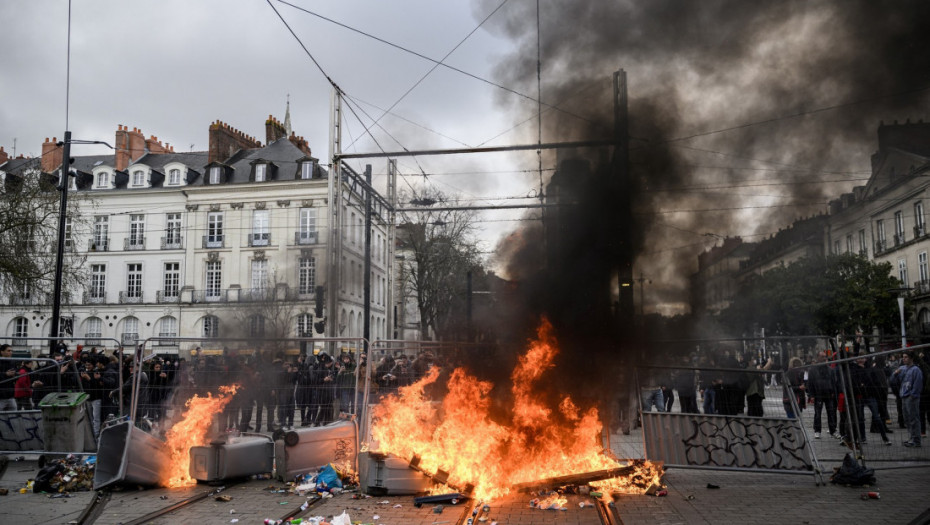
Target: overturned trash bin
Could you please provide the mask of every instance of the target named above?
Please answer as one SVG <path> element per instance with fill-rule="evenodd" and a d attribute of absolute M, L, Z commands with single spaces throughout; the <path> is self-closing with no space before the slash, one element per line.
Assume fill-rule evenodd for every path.
<path fill-rule="evenodd" d="M 422 473 L 410 467 L 409 462 L 398 457 L 376 452 L 364 452 L 359 455 L 359 482 L 361 491 L 374 496 L 399 495 L 411 495 L 429 491 L 434 483 L 431 479 Z"/>
<path fill-rule="evenodd" d="M 358 451 L 358 428 L 355 420 L 342 420 L 319 427 L 311 428 L 302 428 L 286 432 L 281 440 L 275 441 L 275 454 L 276 476 L 283 481 L 290 480 L 297 476 L 316 471 L 320 467 L 330 463 L 340 466 L 347 466 L 355 471 Z"/>
<path fill-rule="evenodd" d="M 39 405 L 42 415 L 45 450 L 59 452 L 96 452 L 96 445 L 88 411 L 85 402 L 89 397 L 87 393 L 81 392 L 55 392 L 47 395 L 40 401 Z"/>
<path fill-rule="evenodd" d="M 162 467 L 169 464 L 170 456 L 164 442 L 139 428 L 134 426 L 131 421 L 124 420 L 101 429 L 94 480 L 94 491 L 114 484 L 123 482 L 144 485 L 158 485 L 162 479 Z"/>
<path fill-rule="evenodd" d="M 197 481 L 208 482 L 239 478 L 272 472 L 275 458 L 274 443 L 270 437 L 259 435 L 231 436 L 225 435 L 206 446 L 195 446 L 190 448 L 190 460 L 189 475 Z"/>

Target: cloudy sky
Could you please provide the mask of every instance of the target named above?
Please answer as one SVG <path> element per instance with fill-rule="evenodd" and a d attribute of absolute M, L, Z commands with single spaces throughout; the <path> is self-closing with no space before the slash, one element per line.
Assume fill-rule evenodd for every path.
<path fill-rule="evenodd" d="M 828 200 L 865 181 L 879 121 L 926 119 L 930 64 L 927 36 L 929 2 L 903 1 L 881 5 L 868 1 L 589 1 L 541 0 L 537 19 L 536 0 L 367 0 L 313 1 L 217 0 L 137 2 L 110 0 L 74 0 L 71 7 L 70 101 L 66 119 L 67 0 L 0 1 L 0 146 L 16 154 L 39 155 L 44 138 L 61 137 L 66 125 L 75 139 L 112 141 L 118 124 L 137 127 L 182 151 L 206 149 L 208 125 L 217 119 L 264 141 L 264 121 L 270 113 L 282 120 L 289 95 L 293 129 L 308 140 L 316 157 L 328 159 L 330 77 L 349 97 L 343 140 L 347 152 L 527 144 L 536 141 L 536 59 L 542 63 L 543 142 L 600 138 L 611 125 L 611 74 L 621 67 L 628 72 L 639 255 L 635 271 L 653 280 L 646 290 L 646 311 L 683 312 L 689 274 L 695 270 L 697 254 L 730 235 L 757 242 L 798 218 L 825 211 Z M 426 186 L 480 205 L 523 203 L 539 189 L 536 152 L 522 154 L 401 158 L 402 189 Z M 507 232 L 533 224 L 516 211 L 482 214 L 483 249 L 496 253 Z M 544 155 L 543 175 L 548 178 L 557 164 L 554 154 Z M 364 130 L 389 107 L 392 111 L 367 136 Z M 105 153 L 96 146 L 77 146 L 75 154 Z M 375 174 L 384 172 L 384 160 L 371 160 Z"/>

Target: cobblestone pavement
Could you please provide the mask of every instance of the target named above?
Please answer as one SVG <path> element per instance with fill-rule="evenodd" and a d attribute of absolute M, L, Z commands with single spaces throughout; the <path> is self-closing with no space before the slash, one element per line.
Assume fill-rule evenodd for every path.
<path fill-rule="evenodd" d="M 908 524 L 930 508 L 930 464 L 921 467 L 877 470 L 877 486 L 866 488 L 816 485 L 812 476 L 739 472 L 671 469 L 665 475 L 669 496 L 618 496 L 615 502 L 616 510 L 624 525 L 655 524 L 830 524 Z M 148 522 L 154 524 L 228 524 L 261 524 L 265 518 L 280 518 L 298 509 L 305 499 L 292 494 L 270 492 L 269 487 L 283 487 L 281 483 L 268 480 L 253 480 L 226 488 L 221 494 L 231 497 L 227 503 L 210 497 Z M 474 502 L 467 501 L 454 506 L 445 504 L 440 514 L 434 511 L 435 505 L 414 506 L 412 496 L 354 499 L 350 493 L 323 500 L 298 516 L 331 516 L 346 512 L 354 523 L 394 525 L 424 525 L 455 524 L 474 508 Z M 38 469 L 35 461 L 10 462 L 0 482 L 11 493 L 0 497 L 3 522 L 19 525 L 38 524 L 66 524 L 78 517 L 95 495 L 91 492 L 74 493 L 68 498 L 51 498 L 44 494 L 19 494 L 18 490 Z M 488 523 L 533 525 L 540 524 L 593 525 L 599 523 L 596 508 L 578 506 L 584 499 L 580 496 L 570 496 L 566 511 L 539 510 L 528 507 L 530 495 L 520 494 L 491 503 Z M 213 487 L 199 485 L 182 489 L 125 490 L 113 493 L 94 524 L 126 523 L 194 495 L 211 491 Z M 860 499 L 861 494 L 868 491 L 880 492 L 880 499 Z M 708 484 L 721 487 L 712 490 Z"/>

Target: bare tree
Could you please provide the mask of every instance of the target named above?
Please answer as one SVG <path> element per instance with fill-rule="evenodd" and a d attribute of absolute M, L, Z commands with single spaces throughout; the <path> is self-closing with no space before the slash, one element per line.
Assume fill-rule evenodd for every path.
<path fill-rule="evenodd" d="M 234 337 L 241 337 L 253 341 L 254 345 L 275 351 L 283 351 L 289 346 L 286 340 L 297 336 L 297 317 L 301 314 L 311 312 L 310 307 L 302 305 L 285 282 L 279 281 L 276 269 L 272 271 L 264 285 L 257 288 L 240 290 L 240 305 L 232 312 Z M 310 333 L 309 324 L 304 332 Z"/>
<path fill-rule="evenodd" d="M 398 229 L 399 250 L 410 254 L 403 261 L 401 271 L 402 285 L 416 300 L 419 312 L 422 337 L 429 339 L 434 334 L 439 340 L 466 336 L 465 328 L 467 279 L 467 273 L 481 267 L 476 241 L 472 237 L 474 228 L 475 212 L 468 210 L 453 210 L 441 209 L 442 205 L 451 206 L 456 202 L 441 193 L 414 195 L 410 203 L 424 205 L 423 211 L 412 213 Z"/>
<path fill-rule="evenodd" d="M 23 304 L 39 304 L 50 303 L 55 281 L 60 199 L 57 175 L 41 172 L 39 159 L 14 159 L 5 165 L 0 193 L 0 246 L 4 246 L 0 258 L 0 292 Z M 81 217 L 77 203 L 73 203 L 66 212 L 66 240 L 62 276 L 63 290 L 73 290 L 83 286 L 86 279 L 84 269 L 85 257 L 77 253 L 71 232 L 81 231 L 87 221 Z"/>

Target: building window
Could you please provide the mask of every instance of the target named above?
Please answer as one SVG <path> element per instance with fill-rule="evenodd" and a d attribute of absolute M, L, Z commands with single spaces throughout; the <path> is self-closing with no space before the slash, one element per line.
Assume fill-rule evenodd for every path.
<path fill-rule="evenodd" d="M 348 269 L 346 256 L 342 256 L 342 262 L 341 269 L 339 273 L 340 287 L 340 292 L 346 292 L 346 276 Z"/>
<path fill-rule="evenodd" d="M 102 337 L 103 321 L 97 317 L 92 317 L 87 320 L 86 325 L 87 326 L 85 334 L 86 339 L 84 344 L 88 346 L 99 345 L 102 343 L 98 339 Z"/>
<path fill-rule="evenodd" d="M 142 263 L 132 263 L 127 265 L 127 297 L 135 299 L 138 299 L 142 297 Z"/>
<path fill-rule="evenodd" d="M 222 289 L 222 267 L 220 261 L 212 261 L 207 263 L 206 268 L 206 284 L 205 282 L 206 296 L 209 299 L 216 299 L 220 298 Z"/>
<path fill-rule="evenodd" d="M 105 171 L 100 171 L 97 175 L 95 187 L 98 188 L 110 188 L 110 173 Z"/>
<path fill-rule="evenodd" d="M 219 337 L 219 319 L 215 316 L 208 315 L 203 318 L 203 337 L 208 338 L 215 338 Z"/>
<path fill-rule="evenodd" d="M 315 244 L 317 241 L 317 231 L 316 227 L 317 213 L 316 208 L 301 208 L 299 212 L 298 239 L 298 244 Z"/>
<path fill-rule="evenodd" d="M 93 264 L 91 267 L 91 279 L 90 296 L 92 299 L 101 300 L 105 299 L 106 285 L 106 264 Z"/>
<path fill-rule="evenodd" d="M 846 237 L 846 253 L 853 253 L 854 250 L 853 245 L 853 238 L 852 234 L 848 234 Z"/>
<path fill-rule="evenodd" d="M 906 259 L 898 259 L 898 267 L 899 279 L 903 285 L 907 285 L 908 281 L 907 270 Z"/>
<path fill-rule="evenodd" d="M 253 212 L 252 225 L 251 241 L 250 245 L 255 246 L 268 246 L 270 239 L 270 218 L 268 210 L 256 210 Z"/>
<path fill-rule="evenodd" d="M 222 168 L 217 166 L 215 167 L 211 167 L 209 171 L 209 184 L 219 184 L 221 179 L 221 172 Z"/>
<path fill-rule="evenodd" d="M 262 182 L 266 181 L 266 177 L 267 165 L 265 164 L 255 164 L 254 167 L 254 182 Z"/>
<path fill-rule="evenodd" d="M 920 237 L 926 234 L 924 214 L 922 202 L 919 201 L 914 204 L 915 226 L 915 237 Z"/>
<path fill-rule="evenodd" d="M 166 247 L 171 247 L 180 248 L 181 242 L 181 213 L 168 213 L 166 216 L 166 230 L 165 243 Z"/>
<path fill-rule="evenodd" d="M 296 337 L 312 337 L 312 316 L 308 313 L 302 313 L 297 316 Z"/>
<path fill-rule="evenodd" d="M 224 239 L 223 216 L 223 212 L 209 212 L 208 217 L 207 232 L 206 247 L 222 247 Z"/>
<path fill-rule="evenodd" d="M 177 298 L 179 295 L 180 279 L 179 262 L 164 263 L 163 286 L 164 298 Z"/>
<path fill-rule="evenodd" d="M 264 337 L 264 318 L 260 315 L 256 314 L 249 317 L 248 323 L 249 327 L 249 331 L 250 337 L 255 338 Z"/>
<path fill-rule="evenodd" d="M 73 225 L 72 220 L 69 216 L 65 218 L 64 241 L 65 250 L 70 251 L 74 249 L 73 244 Z"/>
<path fill-rule="evenodd" d="M 859 241 L 859 251 L 861 255 L 866 256 L 868 255 L 868 250 L 866 242 L 866 234 L 865 229 L 860 229 L 858 233 Z"/>
<path fill-rule="evenodd" d="M 126 317 L 123 323 L 123 331 L 121 341 L 123 345 L 135 345 L 139 338 L 139 322 L 137 318 L 133 317 Z"/>
<path fill-rule="evenodd" d="M 919 278 L 922 283 L 926 283 L 930 278 L 930 272 L 928 272 L 928 256 L 926 251 L 918 253 L 918 264 Z"/>
<path fill-rule="evenodd" d="M 12 345 L 17 346 L 24 346 L 29 343 L 24 339 L 28 337 L 28 331 L 29 321 L 24 317 L 17 317 L 14 321 L 12 338 L 13 337 Z M 8 380 L 5 376 L 3 379 Z"/>
<path fill-rule="evenodd" d="M 140 170 L 135 170 L 132 175 L 132 187 L 140 187 L 144 186 L 145 180 L 144 174 L 145 175 L 144 171 Z"/>
<path fill-rule="evenodd" d="M 876 222 L 876 235 L 877 239 L 876 252 L 882 251 L 886 249 L 886 237 L 884 224 L 884 220 L 878 219 Z"/>
<path fill-rule="evenodd" d="M 181 181 L 180 169 L 173 169 L 169 171 L 168 184 L 173 186 L 180 185 Z"/>
<path fill-rule="evenodd" d="M 268 280 L 267 259 L 251 260 L 251 288 L 254 290 L 264 290 L 267 288 Z"/>
<path fill-rule="evenodd" d="M 895 235 L 894 241 L 896 245 L 905 242 L 904 229 L 904 223 L 903 214 L 900 210 L 894 213 Z"/>
<path fill-rule="evenodd" d="M 313 168 L 313 162 L 309 161 L 301 162 L 301 174 L 300 179 L 308 180 L 312 178 Z"/>
<path fill-rule="evenodd" d="M 298 294 L 312 294 L 315 288 L 315 258 L 312 257 L 299 258 L 299 264 L 298 269 L 299 273 L 298 278 Z"/>
<path fill-rule="evenodd" d="M 173 338 L 178 336 L 178 327 L 177 318 L 169 316 L 162 318 L 159 324 L 159 330 L 158 337 L 165 338 Z M 162 344 L 173 344 L 173 342 L 162 342 Z"/>
<path fill-rule="evenodd" d="M 356 217 L 354 211 L 350 216 L 349 228 L 350 232 L 349 236 L 350 244 L 355 245 L 356 243 Z"/>
<path fill-rule="evenodd" d="M 130 227 L 129 244 L 130 248 L 136 248 L 144 246 L 144 234 L 145 226 L 144 215 L 130 215 Z"/>
<path fill-rule="evenodd" d="M 94 218 L 93 235 L 91 247 L 91 251 L 106 251 L 108 246 L 109 218 L 108 216 L 95 216 Z"/>

